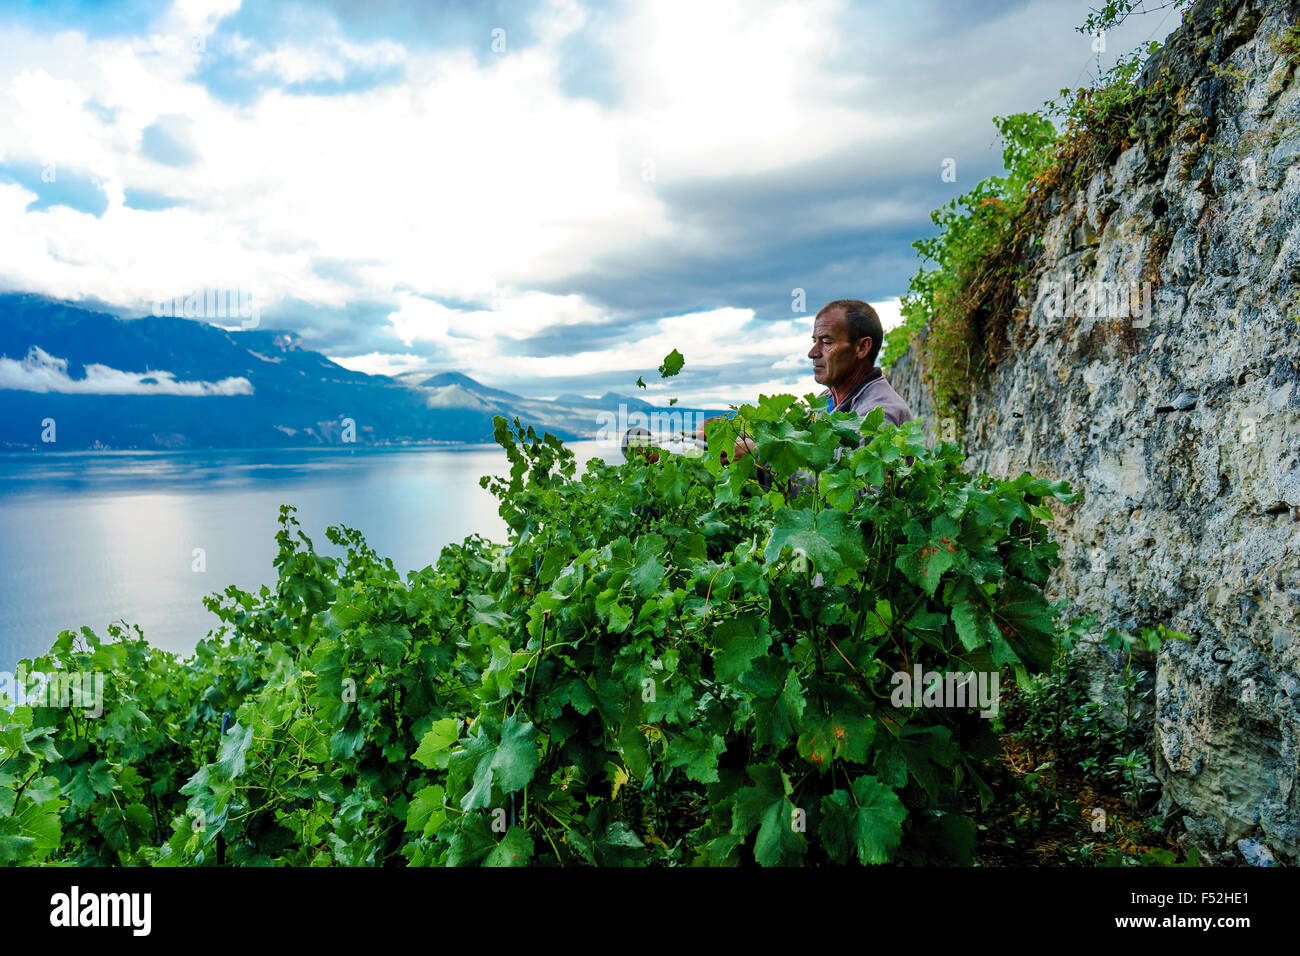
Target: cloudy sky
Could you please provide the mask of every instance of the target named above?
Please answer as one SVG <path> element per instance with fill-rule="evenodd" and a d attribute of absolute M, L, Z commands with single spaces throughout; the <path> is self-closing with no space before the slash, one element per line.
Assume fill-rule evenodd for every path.
<path fill-rule="evenodd" d="M 686 355 L 686 371 L 649 395 L 717 406 L 766 392 L 814 390 L 806 354 L 814 312 L 831 298 L 866 298 L 890 325 L 917 262 L 911 241 L 932 232 L 928 212 L 1001 168 L 993 116 L 1035 109 L 1064 87 L 1082 84 L 1145 39 L 1163 39 L 1179 20 L 1167 10 L 1135 18 L 1105 39 L 1105 52 L 1073 29 L 1088 16 L 1087 0 L 845 2 L 841 0 L 635 0 L 630 3 L 300 0 L 41 3 L 0 3 L 0 289 L 38 292 L 141 316 L 161 300 L 203 289 L 239 290 L 256 298 L 261 328 L 286 328 L 347 367 L 382 373 L 454 369 L 532 397 L 629 390 L 674 347 Z M 956 183 L 940 178 L 945 158 L 956 161 Z M 795 289 L 804 289 L 807 312 L 792 310 Z"/>

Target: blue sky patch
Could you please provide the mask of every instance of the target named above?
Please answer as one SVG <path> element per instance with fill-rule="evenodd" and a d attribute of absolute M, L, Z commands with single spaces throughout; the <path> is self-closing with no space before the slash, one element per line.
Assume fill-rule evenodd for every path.
<path fill-rule="evenodd" d="M 97 217 L 103 216 L 109 205 L 108 198 L 95 177 L 84 171 L 48 164 L 16 162 L 0 165 L 0 181 L 15 183 L 35 193 L 38 197 L 26 208 L 32 212 L 63 206 Z"/>

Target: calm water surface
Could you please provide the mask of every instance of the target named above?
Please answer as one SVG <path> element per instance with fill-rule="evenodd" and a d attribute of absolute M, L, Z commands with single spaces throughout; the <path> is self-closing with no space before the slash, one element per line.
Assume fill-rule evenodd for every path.
<path fill-rule="evenodd" d="M 60 630 L 89 626 L 106 638 L 106 624 L 120 620 L 139 625 L 152 644 L 186 653 L 219 622 L 202 606 L 202 597 L 234 584 L 248 591 L 273 582 L 279 505 L 294 504 L 303 529 L 321 553 L 341 554 L 324 536 L 325 527 L 338 523 L 359 529 L 381 557 L 391 557 L 398 571 L 417 570 L 435 562 L 442 547 L 474 533 L 504 542 L 507 528 L 496 512 L 497 501 L 478 484 L 480 475 L 508 473 L 503 450 L 494 446 L 438 448 L 0 454 L 0 670 L 12 670 L 16 660 L 43 654 Z M 598 454 L 613 462 L 619 451 L 590 441 L 570 444 L 581 464 Z M 195 549 L 202 548 L 207 570 L 195 572 Z"/>

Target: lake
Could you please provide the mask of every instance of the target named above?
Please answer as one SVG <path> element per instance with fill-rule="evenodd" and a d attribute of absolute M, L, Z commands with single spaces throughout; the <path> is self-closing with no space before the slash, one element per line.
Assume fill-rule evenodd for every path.
<path fill-rule="evenodd" d="M 295 504 L 302 528 L 322 554 L 342 554 L 323 535 L 327 525 L 342 524 L 359 529 L 381 557 L 391 557 L 398 571 L 417 570 L 435 562 L 443 546 L 475 533 L 504 542 L 507 528 L 497 513 L 497 500 L 479 486 L 480 475 L 509 473 L 503 450 L 497 445 L 483 446 L 162 452 L 29 453 L 0 456 L 0 670 L 13 670 L 17 660 L 44 654 L 60 630 L 89 626 L 105 638 L 107 624 L 119 620 L 138 625 L 155 646 L 187 654 L 218 622 L 202 605 L 202 597 L 234 584 L 248 591 L 273 582 L 279 505 Z M 597 455 L 611 462 L 622 459 L 618 449 L 590 441 L 570 443 L 580 466 Z M 201 549 L 203 570 L 196 570 L 195 549 Z"/>

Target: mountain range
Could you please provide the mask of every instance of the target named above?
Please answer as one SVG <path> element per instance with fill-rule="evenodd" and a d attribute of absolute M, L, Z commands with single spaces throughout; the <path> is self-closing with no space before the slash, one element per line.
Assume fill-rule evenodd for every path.
<path fill-rule="evenodd" d="M 568 440 L 602 437 L 617 427 L 616 441 L 628 423 L 638 424 L 635 413 L 667 415 L 689 427 L 700 417 L 724 412 L 681 408 L 663 409 L 637 398 L 609 392 L 597 399 L 568 393 L 553 400 L 532 399 L 483 384 L 459 372 L 423 373 L 392 377 L 352 371 L 307 348 L 298 336 L 284 331 L 228 329 L 196 320 L 166 316 L 124 318 L 31 294 L 0 294 L 0 448 L 76 450 L 95 448 L 134 449 L 308 446 L 339 444 L 475 443 L 492 441 L 492 419 L 499 414 Z"/>

